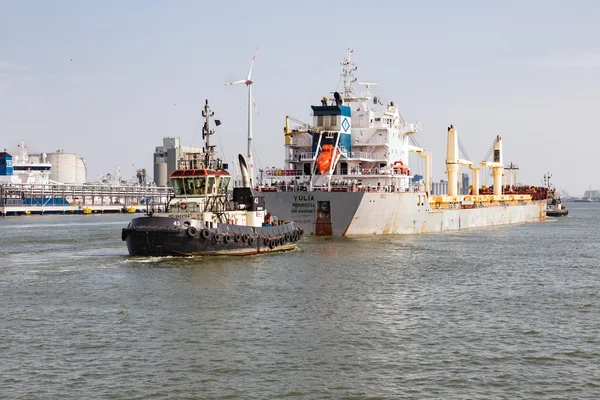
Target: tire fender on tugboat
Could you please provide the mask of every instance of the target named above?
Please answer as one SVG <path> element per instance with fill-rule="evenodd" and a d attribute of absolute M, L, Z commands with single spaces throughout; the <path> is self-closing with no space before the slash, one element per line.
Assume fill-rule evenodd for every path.
<path fill-rule="evenodd" d="M 198 231 L 196 227 L 192 226 L 189 226 L 186 231 L 187 235 L 191 237 L 195 237 Z"/>

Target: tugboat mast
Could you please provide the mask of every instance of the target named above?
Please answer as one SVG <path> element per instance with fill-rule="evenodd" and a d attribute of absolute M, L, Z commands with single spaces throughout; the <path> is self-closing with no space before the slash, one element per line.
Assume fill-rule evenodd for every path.
<path fill-rule="evenodd" d="M 202 132 L 203 138 L 205 141 L 205 157 L 204 164 L 205 168 L 212 168 L 213 154 L 214 146 L 210 146 L 210 137 L 214 132 L 214 130 L 210 130 L 210 117 L 214 115 L 214 112 L 211 112 L 208 104 L 208 100 L 205 100 L 205 104 L 204 108 L 202 112 L 202 116 L 205 117 L 205 121 Z"/>

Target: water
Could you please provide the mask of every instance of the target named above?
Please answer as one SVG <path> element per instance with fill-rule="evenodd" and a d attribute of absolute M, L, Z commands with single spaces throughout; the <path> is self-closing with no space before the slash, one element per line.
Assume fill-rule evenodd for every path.
<path fill-rule="evenodd" d="M 518 399 L 597 399 L 600 392 L 600 304 L 598 260 L 600 256 L 600 204 L 568 204 L 571 216 L 542 223 L 413 236 L 322 239 L 311 237 L 299 241 L 300 250 L 288 253 L 239 258 L 129 258 L 119 232 L 130 216 L 34 216 L 0 219 L 0 399 L 137 399 L 160 398 L 253 399 L 291 398 L 296 399 Z"/>

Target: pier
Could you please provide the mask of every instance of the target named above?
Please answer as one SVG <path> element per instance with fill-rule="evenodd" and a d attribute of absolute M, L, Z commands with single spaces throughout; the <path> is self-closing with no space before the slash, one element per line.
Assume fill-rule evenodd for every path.
<path fill-rule="evenodd" d="M 173 188 L 165 187 L 140 186 L 83 185 L 33 184 L 1 184 L 0 189 L 0 216 L 12 216 L 36 214 L 85 214 L 108 213 L 128 213 L 145 212 L 149 210 L 158 211 L 164 211 L 169 200 L 173 195 Z"/>

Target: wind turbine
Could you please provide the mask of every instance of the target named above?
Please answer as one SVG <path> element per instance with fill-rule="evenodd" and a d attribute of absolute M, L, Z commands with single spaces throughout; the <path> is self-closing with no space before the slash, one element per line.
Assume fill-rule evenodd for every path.
<path fill-rule="evenodd" d="M 245 80 L 241 80 L 233 82 L 226 83 L 225 86 L 229 86 L 239 84 L 246 84 L 248 91 L 248 140 L 247 159 L 251 182 L 251 186 L 254 179 L 253 165 L 252 146 L 252 106 L 256 107 L 256 104 L 253 102 L 251 86 L 253 82 L 251 79 L 252 68 L 259 48 L 257 47 L 252 59 L 250 68 L 247 76 Z"/>

